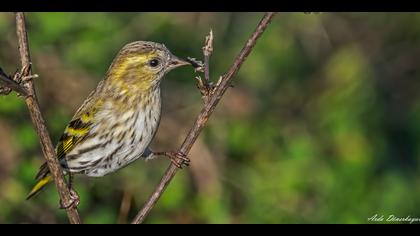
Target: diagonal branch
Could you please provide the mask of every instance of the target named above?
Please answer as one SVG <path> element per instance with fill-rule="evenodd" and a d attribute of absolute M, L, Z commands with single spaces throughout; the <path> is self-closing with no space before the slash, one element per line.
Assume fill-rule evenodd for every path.
<path fill-rule="evenodd" d="M 55 152 L 51 139 L 47 130 L 43 116 L 42 116 L 36 95 L 32 79 L 24 80 L 22 84 L 27 94 L 25 100 L 33 123 L 40 140 L 41 146 L 50 171 L 52 175 L 61 199 L 64 205 L 70 205 L 71 201 L 70 193 L 65 181 L 63 173 L 57 158 Z M 25 68 L 21 76 L 30 78 L 31 72 L 31 61 L 29 51 L 27 35 L 25 23 L 25 18 L 23 12 L 18 12 L 16 15 L 16 26 L 21 63 L 23 68 Z M 66 209 L 70 223 L 81 223 L 76 207 L 74 206 Z"/>
<path fill-rule="evenodd" d="M 265 14 L 254 32 L 248 40 L 243 48 L 226 74 L 221 77 L 216 87 L 198 116 L 194 124 L 178 151 L 185 154 L 188 154 L 192 147 L 216 106 L 227 89 L 229 87 L 230 83 L 255 45 L 257 40 L 265 30 L 271 21 L 275 14 L 275 13 L 270 12 Z M 132 223 L 137 224 L 142 223 L 150 212 L 176 173 L 178 169 L 174 164 L 171 164 L 166 171 L 159 184 L 144 206 L 138 213 Z"/>

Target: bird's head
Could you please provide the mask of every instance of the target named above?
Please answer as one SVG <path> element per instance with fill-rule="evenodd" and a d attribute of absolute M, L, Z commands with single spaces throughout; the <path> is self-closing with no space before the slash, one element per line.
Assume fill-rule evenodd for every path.
<path fill-rule="evenodd" d="M 125 45 L 120 51 L 114 60 L 108 71 L 107 78 L 108 79 L 119 84 L 131 85 L 146 89 L 152 86 L 158 85 L 163 76 L 168 72 L 175 68 L 185 65 L 190 65 L 190 63 L 175 56 L 162 44 L 153 42 L 141 41 L 137 41 Z"/>

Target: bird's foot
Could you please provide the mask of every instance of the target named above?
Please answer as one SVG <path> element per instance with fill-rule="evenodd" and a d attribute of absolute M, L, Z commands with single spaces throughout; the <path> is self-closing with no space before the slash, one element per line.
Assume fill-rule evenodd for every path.
<path fill-rule="evenodd" d="M 190 160 L 184 153 L 177 151 L 170 151 L 166 152 L 158 152 L 154 154 L 157 155 L 162 155 L 168 157 L 173 164 L 177 167 L 181 169 L 182 169 L 183 166 L 189 166 L 190 162 Z"/>
<path fill-rule="evenodd" d="M 60 203 L 59 208 L 62 209 L 67 209 L 71 207 L 77 207 L 80 202 L 80 198 L 76 191 L 72 189 L 69 189 L 70 193 L 70 202 L 66 204 L 64 204 L 60 199 Z"/>

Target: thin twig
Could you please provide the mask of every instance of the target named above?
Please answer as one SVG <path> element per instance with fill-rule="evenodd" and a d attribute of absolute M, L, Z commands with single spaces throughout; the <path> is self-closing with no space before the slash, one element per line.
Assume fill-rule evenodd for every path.
<path fill-rule="evenodd" d="M 28 96 L 28 94 L 22 86 L 18 83 L 12 79 L 0 68 L 0 82 L 3 83 L 4 87 L 5 90 L 10 89 L 5 93 L 6 95 L 12 90 L 16 92 L 21 95 L 26 96 L 24 97 Z"/>
<path fill-rule="evenodd" d="M 214 88 L 213 84 L 210 80 L 210 73 L 209 66 L 210 56 L 212 55 L 213 49 L 213 34 L 212 30 L 210 30 L 209 35 L 205 37 L 205 44 L 202 49 L 203 51 L 204 59 L 204 63 L 194 58 L 187 58 L 187 59 L 195 69 L 196 72 L 200 72 L 204 73 L 204 79 L 200 76 L 196 76 L 197 83 L 197 87 L 199 90 L 205 105 L 207 103 L 212 92 Z"/>
<path fill-rule="evenodd" d="M 179 152 L 186 154 L 188 154 L 210 116 L 226 90 L 229 86 L 231 81 L 236 74 L 247 57 L 255 45 L 257 40 L 262 34 L 271 21 L 275 14 L 270 12 L 265 14 L 254 32 L 248 40 L 243 48 L 226 74 L 222 77 L 207 103 L 205 105 L 198 116 L 194 124 L 180 148 Z M 166 171 L 157 187 L 141 210 L 138 213 L 132 223 L 137 224 L 142 223 L 150 212 L 176 173 L 178 169 L 174 164 L 171 164 Z"/>
<path fill-rule="evenodd" d="M 22 84 L 27 92 L 28 93 L 25 99 L 31 118 L 33 124 L 39 137 L 42 149 L 50 171 L 52 175 L 58 191 L 61 200 L 64 205 L 69 205 L 71 201 L 70 193 L 64 178 L 63 173 L 55 153 L 54 147 L 46 127 L 44 119 L 40 111 L 39 104 L 36 95 L 32 79 L 24 80 Z M 31 69 L 30 67 L 31 63 L 25 21 L 24 13 L 18 12 L 16 15 L 16 26 L 21 63 L 23 68 L 28 68 L 22 72 L 21 76 L 31 78 Z M 77 224 L 81 223 L 79 215 L 75 206 L 66 209 L 70 223 Z"/>
<path fill-rule="evenodd" d="M 212 54 L 213 50 L 213 33 L 211 29 L 208 36 L 206 36 L 205 42 L 205 46 L 203 47 L 204 61 L 204 67 L 205 65 L 204 71 L 205 81 L 207 86 L 209 86 L 210 81 L 209 66 L 209 59 Z"/>

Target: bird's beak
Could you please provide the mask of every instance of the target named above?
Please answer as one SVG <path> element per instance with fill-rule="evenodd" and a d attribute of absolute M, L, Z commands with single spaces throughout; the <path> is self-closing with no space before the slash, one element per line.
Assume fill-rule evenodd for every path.
<path fill-rule="evenodd" d="M 169 63 L 169 67 L 172 69 L 182 66 L 187 65 L 191 65 L 191 63 L 181 59 L 173 55 L 172 55 Z"/>

